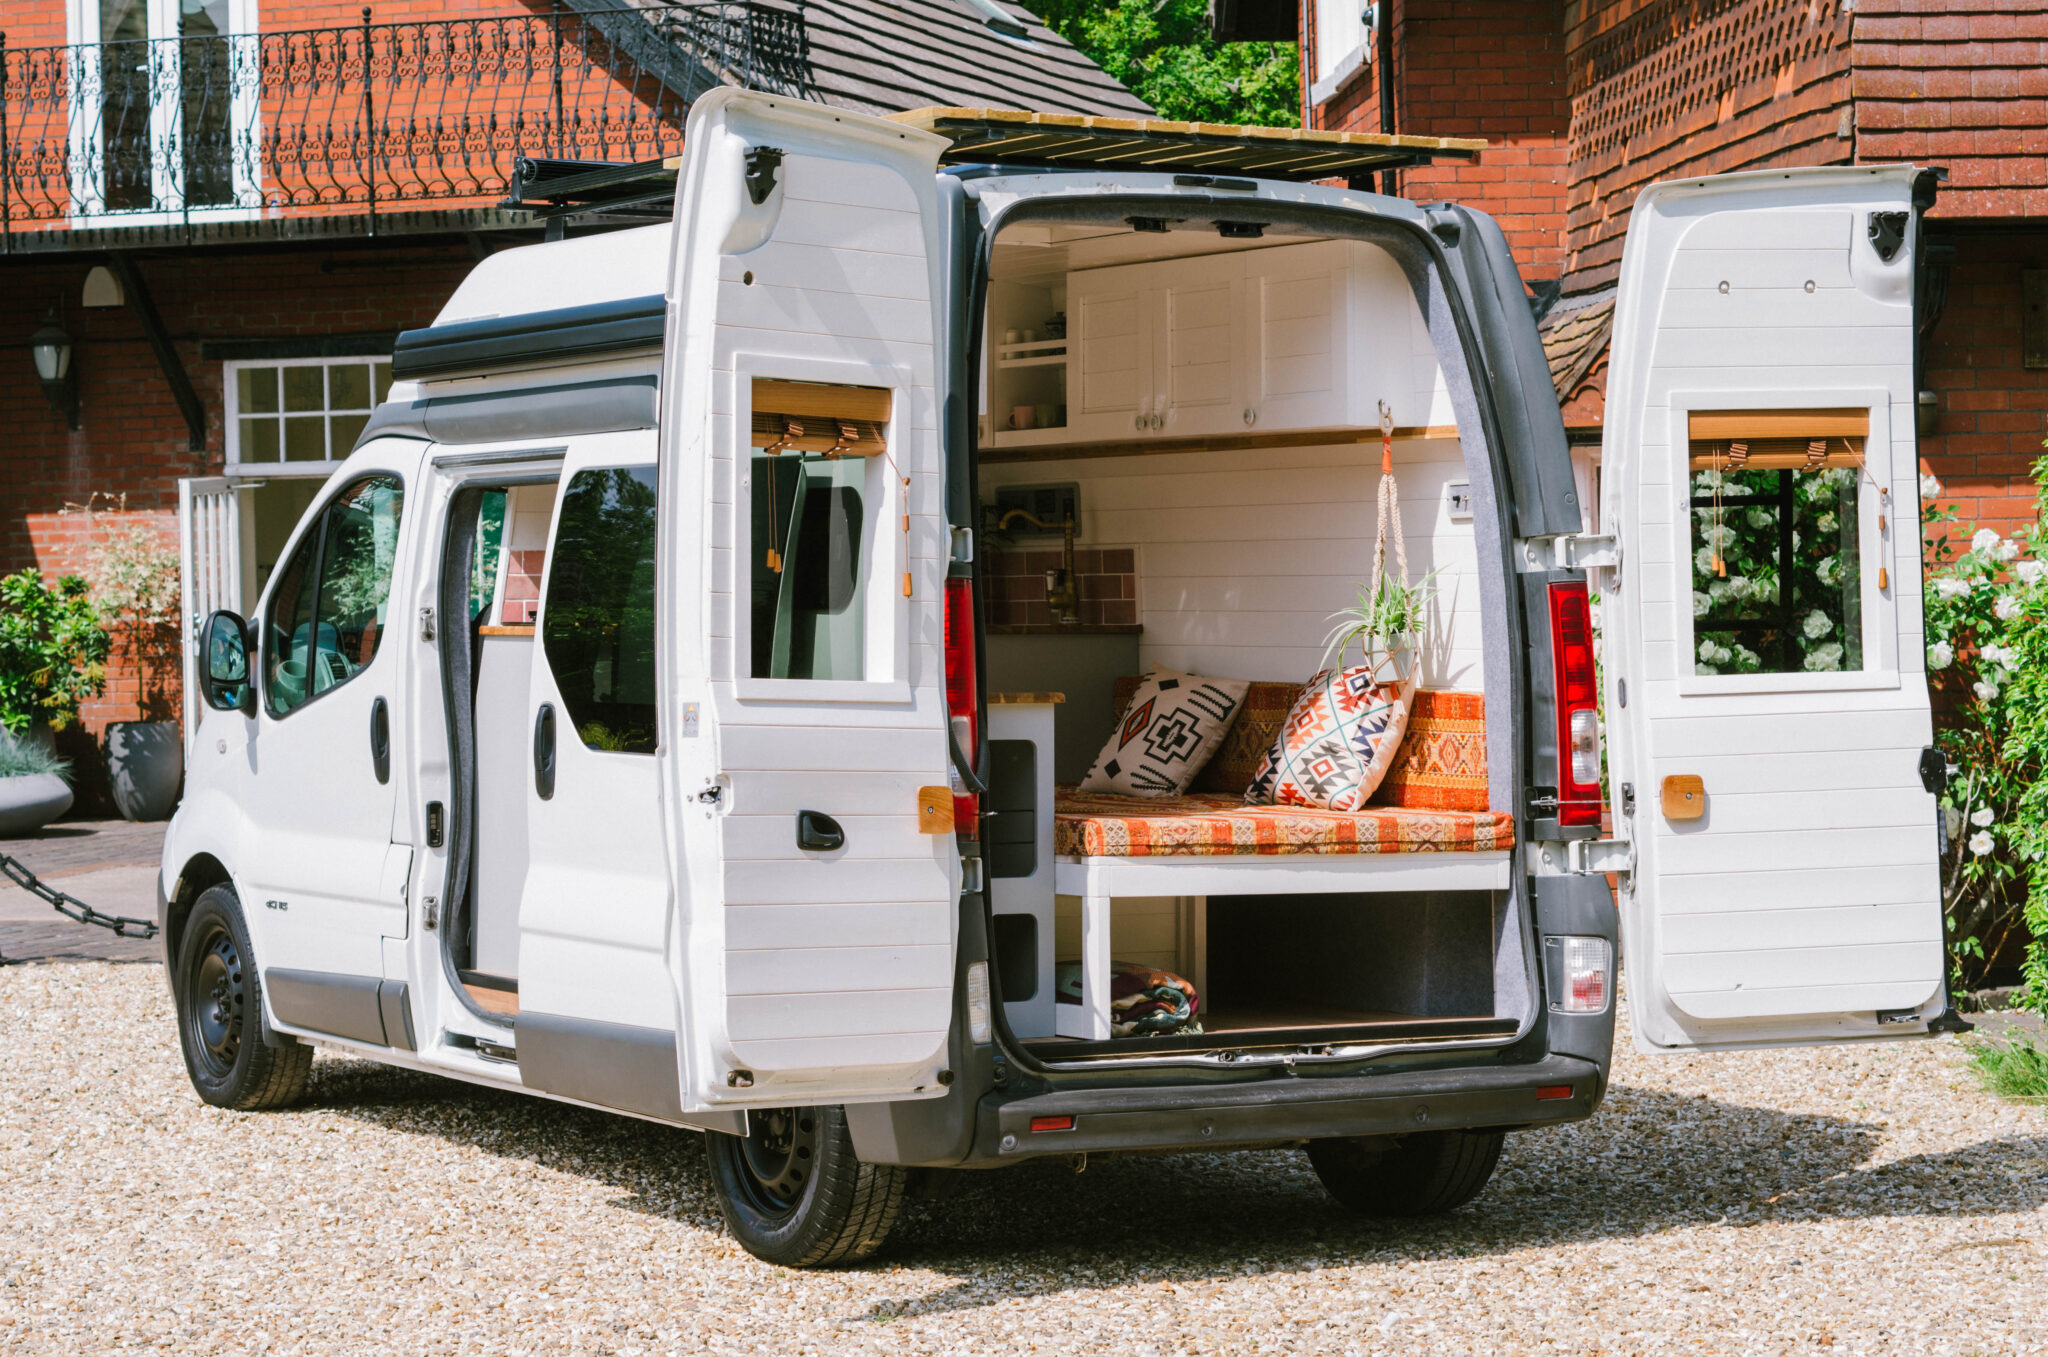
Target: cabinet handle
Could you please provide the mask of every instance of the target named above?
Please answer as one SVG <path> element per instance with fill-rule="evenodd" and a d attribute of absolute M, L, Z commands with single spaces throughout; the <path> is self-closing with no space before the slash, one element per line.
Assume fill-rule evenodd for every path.
<path fill-rule="evenodd" d="M 1243 411 L 1243 418 L 1244 422 L 1248 427 L 1255 424 L 1257 416 L 1256 408 L 1248 407 Z"/>

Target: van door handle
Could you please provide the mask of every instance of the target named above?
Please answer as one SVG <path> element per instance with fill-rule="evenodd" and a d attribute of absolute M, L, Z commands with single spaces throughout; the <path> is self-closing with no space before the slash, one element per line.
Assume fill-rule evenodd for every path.
<path fill-rule="evenodd" d="M 390 735 L 388 705 L 386 699 L 380 696 L 373 701 L 370 714 L 370 744 L 375 776 L 379 785 L 388 784 L 390 773 Z"/>
<path fill-rule="evenodd" d="M 555 710 L 551 704 L 543 703 L 539 708 L 534 729 L 533 748 L 535 787 L 540 800 L 550 800 L 554 794 L 556 763 L 556 723 Z"/>
<path fill-rule="evenodd" d="M 832 817 L 824 813 L 810 810 L 801 810 L 797 817 L 797 843 L 800 851 L 827 852 L 842 848 L 845 843 L 845 834 L 839 823 Z"/>

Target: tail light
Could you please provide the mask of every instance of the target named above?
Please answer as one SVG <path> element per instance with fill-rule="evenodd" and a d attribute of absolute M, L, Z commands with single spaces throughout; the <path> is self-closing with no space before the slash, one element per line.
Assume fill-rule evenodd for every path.
<path fill-rule="evenodd" d="M 1558 823 L 1567 826 L 1599 825 L 1601 815 L 1600 756 L 1598 717 L 1598 691 L 1587 588 L 1583 582 L 1551 584 L 1549 595 L 1558 727 Z"/>
<path fill-rule="evenodd" d="M 953 738 L 965 759 L 974 760 L 978 752 L 979 686 L 976 659 L 973 583 L 965 578 L 947 579 L 945 590 L 944 651 L 947 710 Z M 959 832 L 972 837 L 978 835 L 978 797 L 968 793 L 955 768 L 951 774 L 955 806 L 954 822 Z"/>
<path fill-rule="evenodd" d="M 1578 936 L 1551 936 L 1544 939 L 1546 979 L 1550 993 L 1550 1008 L 1566 1014 L 1597 1014 L 1606 1011 L 1611 997 L 1613 952 L 1611 944 L 1605 938 Z"/>

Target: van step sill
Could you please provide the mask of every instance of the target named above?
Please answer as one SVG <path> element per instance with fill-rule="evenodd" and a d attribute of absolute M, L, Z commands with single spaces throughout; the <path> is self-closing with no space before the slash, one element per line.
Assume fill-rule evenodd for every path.
<path fill-rule="evenodd" d="M 1515 1020 L 1491 1017 L 1429 1018 L 1413 1015 L 1393 1015 L 1313 1025 L 1255 1026 L 1249 1022 L 1263 1015 L 1247 1009 L 1235 1016 L 1227 1009 L 1216 1016 L 1217 1027 L 1198 1035 L 1119 1038 L 1103 1041 L 1056 1037 L 1030 1039 L 1021 1043 L 1025 1049 L 1042 1058 L 1065 1060 L 1119 1057 L 1141 1057 L 1180 1053 L 1205 1053 L 1229 1050 L 1266 1051 L 1330 1045 L 1513 1036 L 1519 1025 Z"/>

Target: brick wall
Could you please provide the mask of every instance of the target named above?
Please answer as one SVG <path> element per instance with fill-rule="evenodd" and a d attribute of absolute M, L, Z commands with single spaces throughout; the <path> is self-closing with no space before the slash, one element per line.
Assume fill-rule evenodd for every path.
<path fill-rule="evenodd" d="M 1571 111 L 1564 289 L 1571 294 L 1610 285 L 1617 275 L 1629 210 L 1639 189 L 1657 180 L 1775 166 L 1847 163 L 1855 153 L 1850 113 L 1852 15 L 1843 0 L 1571 0 L 1566 35 Z"/>
<path fill-rule="evenodd" d="M 1398 0 L 1395 7 L 1396 130 L 1419 135 L 1483 137 L 1492 143 L 1473 163 L 1450 163 L 1402 171 L 1398 180 L 1402 196 L 1419 201 L 1457 200 L 1488 212 L 1500 220 L 1524 277 L 1533 281 L 1558 278 L 1562 265 L 1568 103 L 1564 45 L 1565 0 Z M 1310 109 L 1311 125 L 1336 130 L 1379 132 L 1378 70 L 1375 65 L 1319 109 Z"/>
<path fill-rule="evenodd" d="M 2027 234 L 1987 233 L 1952 227 L 1958 247 L 1945 308 L 1928 344 L 1927 381 L 1940 394 L 1940 417 L 1933 436 L 1921 439 L 1922 462 L 1944 483 L 1943 502 L 1955 501 L 1964 520 L 2008 533 L 2018 524 L 2034 520 L 2035 497 L 2030 473 L 2048 435 L 2048 370 L 2024 368 L 2021 353 L 2021 269 L 2048 268 L 2048 230 Z"/>
<path fill-rule="evenodd" d="M 1952 174 L 1933 215 L 1945 219 L 2048 216 L 2048 11 L 2037 0 L 1862 0 L 1855 13 L 1853 82 L 1858 159 L 1866 162 L 1915 161 L 1946 166 Z"/>
<path fill-rule="evenodd" d="M 84 309 L 78 303 L 92 258 L 14 259 L 0 265 L 0 423 L 9 431 L 0 455 L 0 573 L 32 566 L 50 578 L 87 569 L 93 536 L 78 506 L 125 495 L 125 516 L 153 523 L 174 542 L 178 477 L 217 473 L 223 460 L 222 364 L 200 357 L 207 340 L 285 338 L 397 330 L 427 324 L 475 261 L 468 246 L 408 242 L 388 248 L 142 257 L 136 262 L 207 413 L 207 449 L 191 451 L 185 424 L 132 308 Z M 105 695 L 85 706 L 82 732 L 66 735 L 61 745 L 89 775 L 99 762 L 93 745 L 109 722 L 176 715 L 175 676 L 168 703 L 149 699 L 129 644 L 118 642 Z M 70 431 L 47 403 L 29 361 L 25 339 L 54 311 L 72 336 L 83 428 Z M 84 809 L 105 808 L 96 774 L 80 785 Z"/>

